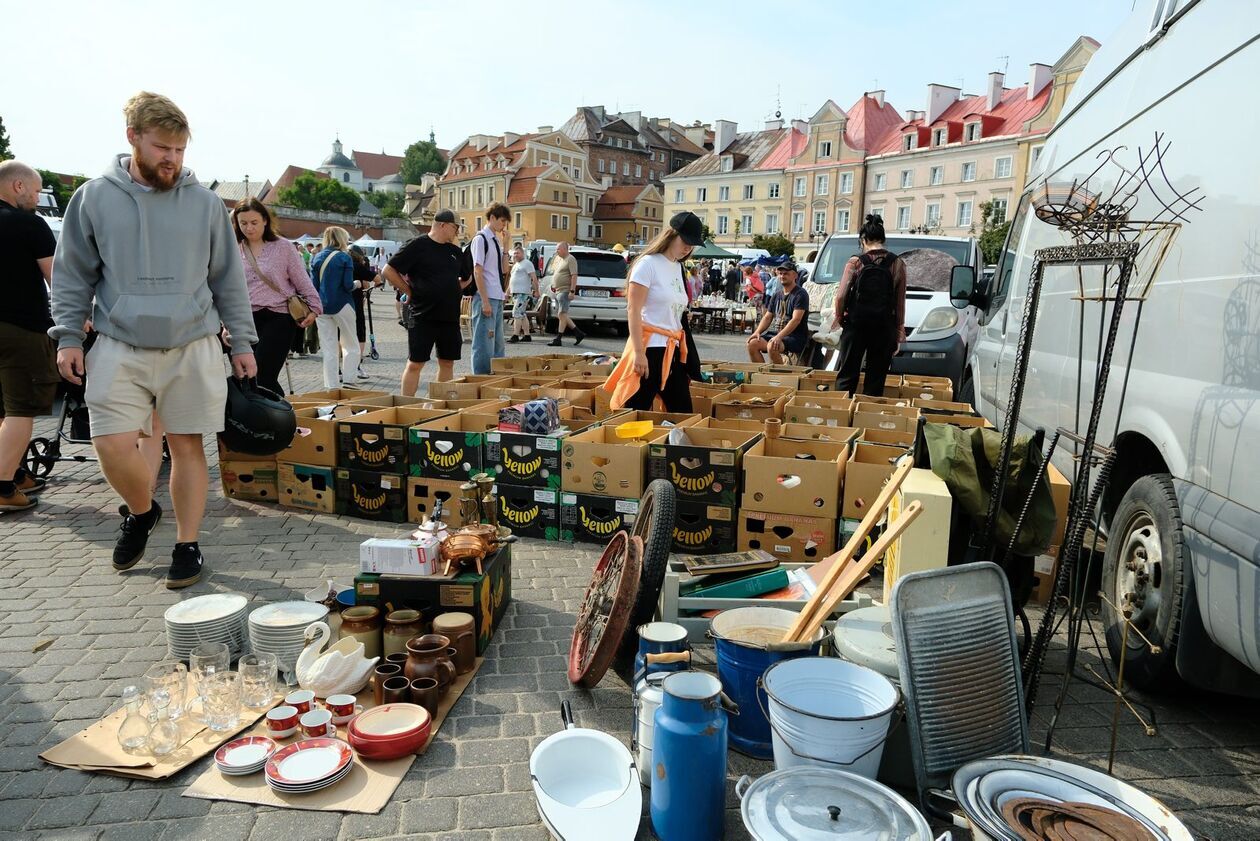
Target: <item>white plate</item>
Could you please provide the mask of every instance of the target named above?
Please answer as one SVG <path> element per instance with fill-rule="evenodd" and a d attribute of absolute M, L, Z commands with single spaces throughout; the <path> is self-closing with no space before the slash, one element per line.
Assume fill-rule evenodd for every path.
<path fill-rule="evenodd" d="M 343 771 L 331 777 L 305 786 L 293 787 L 278 784 L 270 778 L 266 778 L 268 785 L 277 792 L 288 794 L 299 794 L 312 793 L 326 788 L 346 778 L 353 766 L 348 766 Z"/>
<path fill-rule="evenodd" d="M 249 616 L 249 625 L 267 628 L 287 629 L 297 626 L 304 628 L 311 623 L 323 619 L 329 612 L 325 605 L 301 601 L 288 601 L 266 605 L 255 610 Z"/>
<path fill-rule="evenodd" d="M 278 764 L 284 777 L 297 783 L 313 782 L 324 779 L 335 772 L 341 767 L 343 759 L 342 752 L 334 748 L 314 748 L 298 751 Z"/>
<path fill-rule="evenodd" d="M 191 598 L 175 604 L 164 613 L 166 623 L 184 625 L 198 625 L 231 617 L 243 611 L 248 601 L 244 595 L 228 593 L 215 593 Z"/>

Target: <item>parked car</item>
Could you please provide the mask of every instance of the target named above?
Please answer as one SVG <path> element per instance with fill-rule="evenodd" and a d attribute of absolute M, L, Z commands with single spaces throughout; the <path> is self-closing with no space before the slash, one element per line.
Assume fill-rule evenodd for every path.
<path fill-rule="evenodd" d="M 578 276 L 571 296 L 570 317 L 584 329 L 611 326 L 623 337 L 628 335 L 626 296 L 627 264 L 623 255 L 613 251 L 587 247 L 575 246 L 570 248 L 570 253 L 577 260 Z M 549 260 L 539 288 L 547 294 L 553 294 Z M 554 331 L 555 319 L 553 315 L 549 320 L 548 329 Z"/>
<path fill-rule="evenodd" d="M 1155 183 L 1119 206 L 1142 236 L 1154 236 L 1134 270 L 1134 282 L 1147 293 L 1144 304 L 1126 303 L 1101 416 L 1099 442 L 1117 451 L 1100 509 L 1108 546 L 1102 566 L 1103 622 L 1112 659 L 1124 662 L 1124 682 L 1153 690 L 1181 680 L 1211 690 L 1260 698 L 1260 477 L 1253 449 L 1260 437 L 1260 200 L 1252 186 L 1260 180 L 1260 161 L 1235 141 L 1260 132 L 1260 116 L 1254 108 L 1233 109 L 1228 131 L 1220 131 L 1220 103 L 1233 100 L 1260 75 L 1260 6 L 1247 0 L 1203 0 L 1181 3 L 1139 0 L 1131 17 L 1094 55 L 1076 83 L 1029 174 L 992 284 L 955 290 L 963 307 L 982 309 L 980 337 L 966 360 L 968 388 L 963 393 L 993 423 L 1003 424 L 1034 257 L 1039 248 L 1073 245 L 1073 235 L 1029 212 L 1043 185 L 1084 184 L 1091 195 L 1105 197 L 1135 177 L 1140 159 Z M 1046 269 L 1018 426 L 1083 432 L 1089 415 L 1104 303 L 1077 301 L 1079 283 L 1096 292 L 1106 282 L 1098 264 Z M 1075 447 L 1061 440 L 1054 459 L 1065 475 L 1074 476 Z M 1139 220 L 1168 219 L 1165 203 L 1182 209 L 1183 217 L 1170 229 L 1145 228 Z M 1111 605 L 1129 605 L 1137 631 L 1122 642 L 1122 620 Z M 1184 209 L 1174 194 L 1197 190 L 1199 210 Z M 1167 149 L 1158 165 L 1152 155 L 1157 142 Z M 1119 166 L 1100 165 L 1113 150 Z"/>
<path fill-rule="evenodd" d="M 886 248 L 904 260 L 907 271 L 905 326 L 907 338 L 892 361 L 891 372 L 950 377 L 956 391 L 963 389 L 967 360 L 978 333 L 979 311 L 976 307 L 955 308 L 950 301 L 950 283 L 956 269 L 973 278 L 981 263 L 981 255 L 975 238 L 916 235 L 892 235 L 887 238 Z M 847 261 L 860 252 L 857 235 L 835 234 L 827 239 L 804 286 L 810 297 L 809 327 L 815 332 L 815 340 L 826 345 L 838 345 L 840 330 L 834 322 L 834 298 Z"/>

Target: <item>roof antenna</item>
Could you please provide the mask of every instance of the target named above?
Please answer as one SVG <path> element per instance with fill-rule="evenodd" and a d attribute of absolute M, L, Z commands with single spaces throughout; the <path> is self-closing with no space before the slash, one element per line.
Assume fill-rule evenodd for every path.
<path fill-rule="evenodd" d="M 998 59 L 1003 61 L 1003 76 L 1007 75 L 1008 70 L 1009 66 L 1009 55 L 997 56 Z"/>

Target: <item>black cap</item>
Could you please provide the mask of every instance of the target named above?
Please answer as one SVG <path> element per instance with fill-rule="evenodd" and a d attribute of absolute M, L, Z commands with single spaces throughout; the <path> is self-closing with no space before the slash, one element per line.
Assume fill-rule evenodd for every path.
<path fill-rule="evenodd" d="M 435 217 L 435 222 L 442 223 L 449 223 L 458 224 L 458 220 L 452 210 L 445 209 L 438 212 Z"/>
<path fill-rule="evenodd" d="M 798 272 L 798 268 L 794 260 L 788 259 L 781 264 L 775 267 L 777 270 Z"/>
<path fill-rule="evenodd" d="M 703 245 L 703 223 L 693 212 L 684 211 L 674 215 L 670 221 L 670 227 L 677 232 L 687 245 L 698 246 Z"/>

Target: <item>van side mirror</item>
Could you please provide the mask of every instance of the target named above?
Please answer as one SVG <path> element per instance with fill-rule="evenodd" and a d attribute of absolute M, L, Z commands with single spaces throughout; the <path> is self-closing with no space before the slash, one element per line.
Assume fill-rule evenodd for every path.
<path fill-rule="evenodd" d="M 971 304 L 976 290 L 976 274 L 973 266 L 957 265 L 952 268 L 951 275 L 951 302 L 954 307 L 960 309 L 965 308 Z"/>

